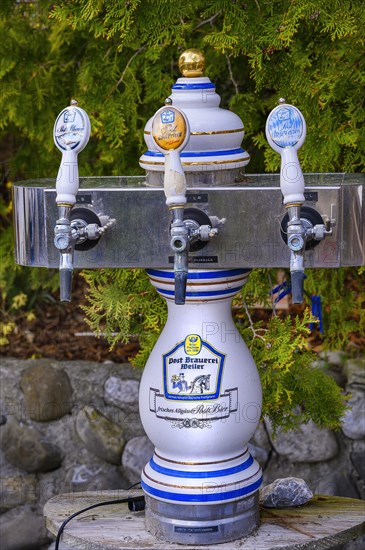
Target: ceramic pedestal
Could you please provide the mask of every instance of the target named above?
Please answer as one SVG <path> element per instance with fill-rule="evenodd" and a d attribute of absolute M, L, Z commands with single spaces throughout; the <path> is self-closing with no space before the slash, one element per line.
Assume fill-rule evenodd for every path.
<path fill-rule="evenodd" d="M 249 533 L 258 526 L 258 511 L 257 492 L 262 480 L 261 468 L 246 449 L 259 421 L 262 397 L 259 376 L 250 352 L 237 331 L 231 315 L 231 299 L 245 283 L 249 270 L 190 270 L 188 279 L 186 305 L 182 306 L 174 303 L 174 274 L 170 270 L 152 270 L 147 271 L 152 283 L 168 303 L 168 321 L 146 364 L 141 383 L 140 396 L 140 414 L 146 433 L 155 446 L 155 454 L 142 472 L 142 486 L 147 497 L 146 516 L 147 528 L 157 536 L 184 544 L 212 544 L 235 539 Z"/>

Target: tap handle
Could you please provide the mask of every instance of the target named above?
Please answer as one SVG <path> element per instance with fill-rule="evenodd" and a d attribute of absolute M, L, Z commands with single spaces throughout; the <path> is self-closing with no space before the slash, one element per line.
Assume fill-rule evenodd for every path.
<path fill-rule="evenodd" d="M 186 180 L 180 157 L 180 153 L 188 143 L 190 136 L 190 129 L 188 119 L 182 111 L 171 105 L 166 105 L 157 111 L 152 122 L 152 135 L 158 150 L 164 154 L 165 161 L 164 189 L 166 198 L 166 203 L 168 207 L 176 206 L 183 207 L 186 203 Z"/>
<path fill-rule="evenodd" d="M 303 145 L 306 135 L 306 125 L 305 120 L 302 114 L 294 105 L 286 104 L 282 98 L 279 105 L 272 110 L 268 117 L 266 124 L 266 136 L 271 148 L 281 155 L 281 160 L 280 183 L 284 204 L 303 204 L 305 200 L 304 195 L 304 180 L 303 175 L 297 154 L 298 149 Z"/>
<path fill-rule="evenodd" d="M 76 101 L 72 100 L 70 106 L 62 110 L 58 116 L 55 123 L 53 132 L 55 145 L 62 152 L 62 158 L 58 173 L 56 184 L 57 195 L 56 202 L 59 204 L 71 206 L 75 204 L 77 191 L 79 186 L 79 180 L 77 158 L 78 153 L 84 149 L 88 142 L 90 135 L 90 123 L 89 118 L 86 112 L 78 106 Z"/>
<path fill-rule="evenodd" d="M 179 151 L 172 150 L 165 155 L 164 189 L 166 200 L 166 204 L 168 207 L 173 206 L 184 206 L 186 203 L 186 178 L 181 163 Z"/>

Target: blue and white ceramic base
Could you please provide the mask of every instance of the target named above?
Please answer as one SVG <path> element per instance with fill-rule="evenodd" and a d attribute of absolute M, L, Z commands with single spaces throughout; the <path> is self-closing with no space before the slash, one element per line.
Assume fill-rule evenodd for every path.
<path fill-rule="evenodd" d="M 147 272 L 152 283 L 168 303 L 168 320 L 149 358 L 142 377 L 140 395 L 140 412 L 145 431 L 155 446 L 154 455 L 142 472 L 142 487 L 147 496 L 146 520 L 148 529 L 158 536 L 186 544 L 212 544 L 244 536 L 257 527 L 258 517 L 257 493 L 262 481 L 261 468 L 247 450 L 247 444 L 256 429 L 261 413 L 261 387 L 258 373 L 250 352 L 235 327 L 231 313 L 231 301 L 245 283 L 249 270 L 190 270 L 188 279 L 186 304 L 177 306 L 174 302 L 174 275 L 171 270 L 151 270 Z M 166 511 L 174 508 L 174 516 Z"/>

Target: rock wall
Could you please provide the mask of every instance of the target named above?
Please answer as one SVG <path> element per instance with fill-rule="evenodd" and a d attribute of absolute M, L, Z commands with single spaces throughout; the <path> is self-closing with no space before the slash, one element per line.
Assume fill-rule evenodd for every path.
<path fill-rule="evenodd" d="M 141 469 L 152 455 L 153 447 L 144 433 L 138 414 L 138 393 L 140 373 L 127 365 L 73 361 L 3 359 L 0 368 L 1 386 L 0 401 L 0 469 L 0 529 L 2 550 L 36 550 L 48 548 L 52 541 L 44 526 L 42 510 L 46 501 L 61 492 L 126 488 L 140 478 Z M 341 431 L 320 430 L 313 424 L 302 425 L 296 432 L 281 433 L 273 440 L 270 424 L 266 421 L 260 425 L 250 445 L 251 452 L 260 462 L 264 470 L 264 482 L 269 483 L 278 478 L 291 476 L 305 479 L 313 493 L 322 493 L 361 498 L 365 496 L 365 358 L 348 359 L 341 353 L 332 353 L 318 362 L 318 368 L 326 368 L 344 390 L 351 392 L 351 410 L 345 415 Z"/>

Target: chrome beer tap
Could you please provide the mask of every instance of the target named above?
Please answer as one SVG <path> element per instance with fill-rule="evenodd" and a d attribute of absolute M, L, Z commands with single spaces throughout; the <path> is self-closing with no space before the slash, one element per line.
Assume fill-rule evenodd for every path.
<path fill-rule="evenodd" d="M 90 122 L 87 113 L 77 105 L 77 101 L 72 100 L 70 106 L 61 111 L 56 120 L 54 127 L 54 140 L 55 144 L 62 154 L 62 158 L 56 182 L 58 217 L 54 230 L 54 243 L 60 254 L 59 268 L 60 272 L 60 302 L 71 302 L 73 261 L 75 246 L 88 240 L 98 240 L 106 230 L 114 225 L 115 221 L 107 216 L 97 216 L 93 213 L 85 209 L 81 209 L 76 218 L 72 218 L 72 210 L 76 202 L 76 197 L 79 187 L 79 180 L 77 156 L 79 152 L 83 150 L 87 144 L 90 136 Z M 91 214 L 92 223 L 88 223 Z"/>
<path fill-rule="evenodd" d="M 74 249 L 76 240 L 71 225 L 71 211 L 76 201 L 76 196 L 79 186 L 79 180 L 77 156 L 79 152 L 83 150 L 87 144 L 90 136 L 90 122 L 87 113 L 77 106 L 77 102 L 72 100 L 71 105 L 62 111 L 57 118 L 54 127 L 54 140 L 55 144 L 62 154 L 62 158 L 58 173 L 56 184 L 57 195 L 56 200 L 58 208 L 58 218 L 55 228 L 54 244 L 60 252 L 60 300 L 68 303 L 71 299 L 71 293 Z"/>
<path fill-rule="evenodd" d="M 175 299 L 175 304 L 185 304 L 186 286 L 188 272 L 189 232 L 184 220 L 184 208 L 186 204 L 186 181 L 180 158 L 180 152 L 188 143 L 190 132 L 189 122 L 181 111 L 171 106 L 171 100 L 166 100 L 166 106 L 158 110 L 155 115 L 152 128 L 152 134 L 158 148 L 165 156 L 164 190 L 167 205 L 172 214 L 172 221 L 170 229 L 170 246 L 174 253 Z"/>
<path fill-rule="evenodd" d="M 180 153 L 188 143 L 190 135 L 190 129 L 188 119 L 182 111 L 172 106 L 172 100 L 168 98 L 164 106 L 156 112 L 152 124 L 152 135 L 158 150 L 165 155 L 164 188 L 167 205 L 172 215 L 172 220 L 170 228 L 170 245 L 174 255 L 175 301 L 177 305 L 185 304 L 188 271 L 189 251 L 193 243 L 197 241 L 207 242 L 218 234 L 218 227 L 224 224 L 225 219 L 219 220 L 216 216 L 209 217 L 203 212 L 196 209 L 185 210 L 186 201 L 186 180 L 180 157 Z"/>
<path fill-rule="evenodd" d="M 334 220 L 324 220 L 315 210 L 307 207 L 303 210 L 305 185 L 303 175 L 297 154 L 298 149 L 303 145 L 306 135 L 306 124 L 302 113 L 295 107 L 286 103 L 284 99 L 279 99 L 279 105 L 272 110 L 267 120 L 266 127 L 266 136 L 271 147 L 281 155 L 280 186 L 283 197 L 283 203 L 287 210 L 287 214 L 282 223 L 282 234 L 290 250 L 290 265 L 292 296 L 293 303 L 302 303 L 304 290 L 304 253 L 308 246 L 312 247 L 324 239 L 326 235 L 331 235 Z M 309 245 L 309 241 L 318 241 L 315 243 Z"/>

